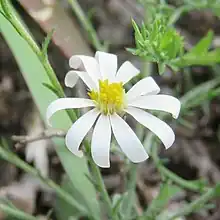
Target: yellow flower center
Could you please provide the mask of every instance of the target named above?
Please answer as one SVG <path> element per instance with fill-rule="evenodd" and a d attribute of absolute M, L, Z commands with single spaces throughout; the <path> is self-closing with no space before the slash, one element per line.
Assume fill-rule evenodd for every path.
<path fill-rule="evenodd" d="M 88 93 L 89 97 L 96 103 L 97 107 L 102 113 L 106 115 L 115 113 L 116 112 L 121 112 L 125 106 L 125 97 L 124 99 L 125 93 L 122 83 L 109 83 L 108 79 L 104 80 L 99 80 L 99 91 L 97 91 L 93 90 Z"/>

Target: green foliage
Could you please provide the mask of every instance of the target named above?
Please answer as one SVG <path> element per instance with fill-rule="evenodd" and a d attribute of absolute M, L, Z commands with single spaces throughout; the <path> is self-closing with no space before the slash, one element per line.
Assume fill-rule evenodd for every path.
<path fill-rule="evenodd" d="M 219 197 L 220 195 L 220 183 L 219 183 L 215 186 L 214 191 L 215 189 L 215 193 L 214 193 L 216 197 Z"/>
<path fill-rule="evenodd" d="M 53 34 L 55 30 L 56 29 L 52 29 L 47 35 L 46 38 L 45 38 L 43 43 L 42 44 L 42 55 L 44 59 L 47 59 L 47 53 L 48 47 L 51 41 Z"/>
<path fill-rule="evenodd" d="M 176 66 L 179 67 L 184 67 L 194 65 L 210 65 L 210 66 L 220 62 L 220 48 L 214 49 L 216 50 L 209 51 L 210 46 L 213 39 L 213 32 L 211 31 L 209 31 L 207 35 L 200 40 L 190 51 L 183 56 L 171 62 Z"/>
<path fill-rule="evenodd" d="M 115 194 L 112 199 L 112 203 L 113 215 L 118 215 L 116 214 L 121 213 L 122 207 L 122 203 L 125 198 L 126 200 L 127 194 L 127 193 L 123 194 Z"/>
<path fill-rule="evenodd" d="M 56 214 L 56 218 L 59 220 L 70 219 L 71 217 L 71 220 L 76 220 L 83 216 L 83 214 L 78 211 L 78 210 L 74 208 L 60 197 L 58 196 L 57 196 L 55 204 L 54 210 Z M 73 195 L 77 192 L 73 191 L 73 187 L 71 184 L 70 180 L 65 176 L 63 179 L 62 184 L 61 184 L 63 189 L 71 195 Z M 79 197 L 81 196 L 79 195 L 78 195 Z"/>
<path fill-rule="evenodd" d="M 131 199 L 132 208 L 128 206 L 128 201 L 130 198 L 129 194 L 130 192 L 128 191 L 122 194 L 115 194 L 112 199 L 113 215 L 118 216 L 120 220 L 121 219 L 128 220 L 137 219 L 137 215 L 138 215 L 135 209 L 134 210 L 135 198 L 134 198 Z M 129 208 L 131 212 L 127 215 L 128 213 L 127 212 Z M 135 197 L 135 193 L 134 192 L 134 197 Z"/>
<path fill-rule="evenodd" d="M 155 220 L 158 215 L 165 207 L 168 203 L 171 198 L 181 191 L 181 188 L 172 184 L 171 184 L 168 182 L 161 184 L 160 190 L 158 195 L 151 203 L 147 210 L 144 214 L 144 218 L 143 219 Z"/>
<path fill-rule="evenodd" d="M 142 23 L 140 28 L 133 20 L 132 22 L 135 33 L 135 38 L 136 48 L 132 48 L 126 49 L 133 54 L 139 56 L 147 61 L 154 62 L 158 64 L 159 73 L 162 74 L 165 70 L 167 65 L 175 71 L 186 66 L 199 65 L 206 65 L 211 66 L 220 62 L 220 49 L 209 51 L 210 46 L 213 38 L 213 33 L 210 31 L 192 50 L 185 54 L 183 54 L 183 39 L 171 25 L 175 23 L 183 13 L 196 9 L 209 9 L 218 16 L 220 15 L 220 1 L 216 0 L 196 0 L 194 1 L 186 0 L 182 2 L 180 0 L 178 7 L 176 8 L 163 1 L 149 0 L 138 0 L 143 5 L 149 19 Z"/>
<path fill-rule="evenodd" d="M 145 15 L 146 19 L 147 17 L 148 23 L 152 23 L 154 21 L 155 17 L 160 18 L 164 17 L 164 14 L 168 19 L 174 13 L 175 9 L 176 8 L 169 4 L 168 5 L 165 1 L 161 1 L 161 3 L 157 3 L 159 2 L 155 0 L 139 0 L 138 2 L 143 5 L 146 16 Z"/>
<path fill-rule="evenodd" d="M 170 66 L 170 67 L 175 69 L 175 66 L 172 65 L 172 61 L 182 54 L 183 50 L 183 39 L 177 32 L 174 28 L 167 25 L 167 19 L 161 18 L 157 18 L 152 24 L 146 25 L 143 22 L 140 29 L 134 20 L 132 20 L 133 27 L 135 32 L 135 36 L 136 48 L 134 49 L 127 49 L 135 55 L 139 56 L 143 58 L 148 61 L 157 62 L 159 65 L 160 74 L 162 74 L 166 65 Z"/>
<path fill-rule="evenodd" d="M 219 0 L 193 0 L 195 1 L 188 0 L 184 0 L 184 3 L 189 5 L 193 8 L 191 9 L 210 9 L 215 15 L 220 16 L 220 4 Z"/>
<path fill-rule="evenodd" d="M 127 50 L 133 54 L 142 58 L 147 61 L 154 62 L 158 64 L 159 73 L 161 74 L 165 71 L 165 67 L 168 66 L 174 70 L 188 66 L 197 65 L 204 65 L 211 66 L 217 63 L 220 63 L 220 48 L 213 50 L 209 51 L 213 38 L 213 32 L 209 31 L 206 36 L 201 39 L 189 52 L 183 54 L 183 38 L 178 34 L 174 28 L 169 26 L 166 19 L 162 18 L 154 20 L 153 24 L 147 25 L 146 26 L 143 22 L 140 28 L 133 19 L 132 22 L 135 33 L 136 48 L 128 48 Z"/>
<path fill-rule="evenodd" d="M 113 207 L 113 215 L 118 216 L 119 216 L 119 219 L 127 219 L 127 220 L 131 219 L 135 219 L 136 218 L 136 214 L 137 213 L 133 212 L 128 216 L 126 216 L 126 213 L 128 209 L 127 203 L 128 197 L 128 193 L 126 192 L 122 194 L 115 194 L 113 197 L 112 205 Z M 133 211 L 133 209 L 131 210 Z M 134 205 L 134 202 L 133 203 Z"/>

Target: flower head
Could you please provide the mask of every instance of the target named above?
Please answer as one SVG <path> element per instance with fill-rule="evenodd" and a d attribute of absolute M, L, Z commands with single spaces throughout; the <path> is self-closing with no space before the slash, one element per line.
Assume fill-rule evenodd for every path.
<path fill-rule="evenodd" d="M 65 109 L 72 109 L 87 107 L 92 107 L 92 109 L 78 119 L 71 127 L 68 131 L 65 139 L 68 149 L 74 154 L 81 157 L 83 154 L 79 147 L 89 130 L 95 125 L 92 135 L 91 148 L 92 157 L 97 165 L 101 167 L 110 167 L 110 162 L 109 158 L 110 152 L 110 147 L 112 132 L 121 149 L 132 162 L 137 163 L 145 160 L 149 157 L 142 144 L 134 132 L 121 116 L 127 113 L 135 119 L 141 124 L 153 132 L 162 141 L 167 149 L 173 144 L 175 137 L 173 130 L 167 124 L 144 110 L 158 110 L 171 113 L 174 118 L 178 117 L 180 109 L 180 103 L 178 99 L 168 95 L 157 95 L 160 89 L 152 77 L 147 77 L 137 82 L 127 93 L 123 86 L 134 77 L 139 74 L 139 70 L 134 67 L 131 63 L 127 61 L 117 70 L 117 56 L 109 53 L 101 52 L 96 52 L 95 58 L 87 56 L 71 56 L 69 63 L 74 70 L 68 72 L 65 78 L 65 85 L 72 88 L 80 77 L 89 89 L 88 98 L 61 98 L 54 101 L 48 106 L 47 113 L 48 124 L 51 116 L 57 111 Z"/>
<path fill-rule="evenodd" d="M 92 91 L 88 92 L 89 97 L 96 103 L 96 107 L 105 115 L 113 114 L 113 113 L 122 111 L 125 107 L 125 91 L 124 91 L 122 82 L 116 82 L 110 83 L 108 79 L 104 79 L 106 80 L 99 80 L 99 88 L 97 91 L 93 89 Z"/>

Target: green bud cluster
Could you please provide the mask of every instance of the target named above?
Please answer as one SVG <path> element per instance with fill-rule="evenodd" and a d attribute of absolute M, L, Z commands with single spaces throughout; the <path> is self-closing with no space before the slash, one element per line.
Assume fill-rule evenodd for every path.
<path fill-rule="evenodd" d="M 132 23 L 135 33 L 135 38 L 136 48 L 132 48 L 128 49 L 132 54 L 139 56 L 143 58 L 148 61 L 157 62 L 159 66 L 160 73 L 163 73 L 166 64 L 172 68 L 176 68 L 172 64 L 172 60 L 173 60 L 180 56 L 183 52 L 183 37 L 179 35 L 177 31 L 172 27 L 167 25 L 167 20 L 163 18 L 156 18 L 153 23 L 147 26 L 143 22 L 140 28 L 133 19 Z"/>

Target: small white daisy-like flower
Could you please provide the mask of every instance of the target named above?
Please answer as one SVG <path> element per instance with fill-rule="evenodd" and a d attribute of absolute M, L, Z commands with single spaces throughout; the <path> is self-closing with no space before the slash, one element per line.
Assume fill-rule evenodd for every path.
<path fill-rule="evenodd" d="M 173 130 L 167 124 L 144 110 L 158 110 L 171 113 L 174 118 L 178 117 L 180 110 L 180 101 L 172 96 L 166 95 L 157 95 L 160 89 L 152 77 L 146 77 L 138 82 L 127 92 L 125 92 L 124 85 L 134 77 L 139 74 L 139 70 L 134 67 L 131 63 L 127 61 L 117 70 L 117 56 L 113 54 L 97 51 L 94 57 L 79 55 L 71 57 L 69 63 L 74 70 L 69 71 L 65 78 L 65 85 L 72 88 L 80 77 L 89 89 L 88 94 L 89 98 L 61 98 L 54 101 L 50 104 L 47 110 L 47 117 L 48 123 L 51 116 L 57 111 L 65 109 L 74 109 L 88 107 L 94 107 L 78 119 L 71 127 L 68 131 L 65 140 L 68 149 L 74 154 L 80 157 L 84 154 L 79 148 L 84 138 L 91 128 L 95 124 L 92 136 L 91 145 L 91 152 L 93 159 L 98 166 L 103 167 L 110 167 L 110 147 L 112 132 L 121 149 L 130 160 L 135 163 L 141 162 L 147 159 L 148 155 L 139 139 L 127 123 L 123 120 L 122 116 L 127 113 L 135 119 L 141 124 L 153 132 L 162 142 L 167 149 L 173 144 L 175 137 Z"/>

